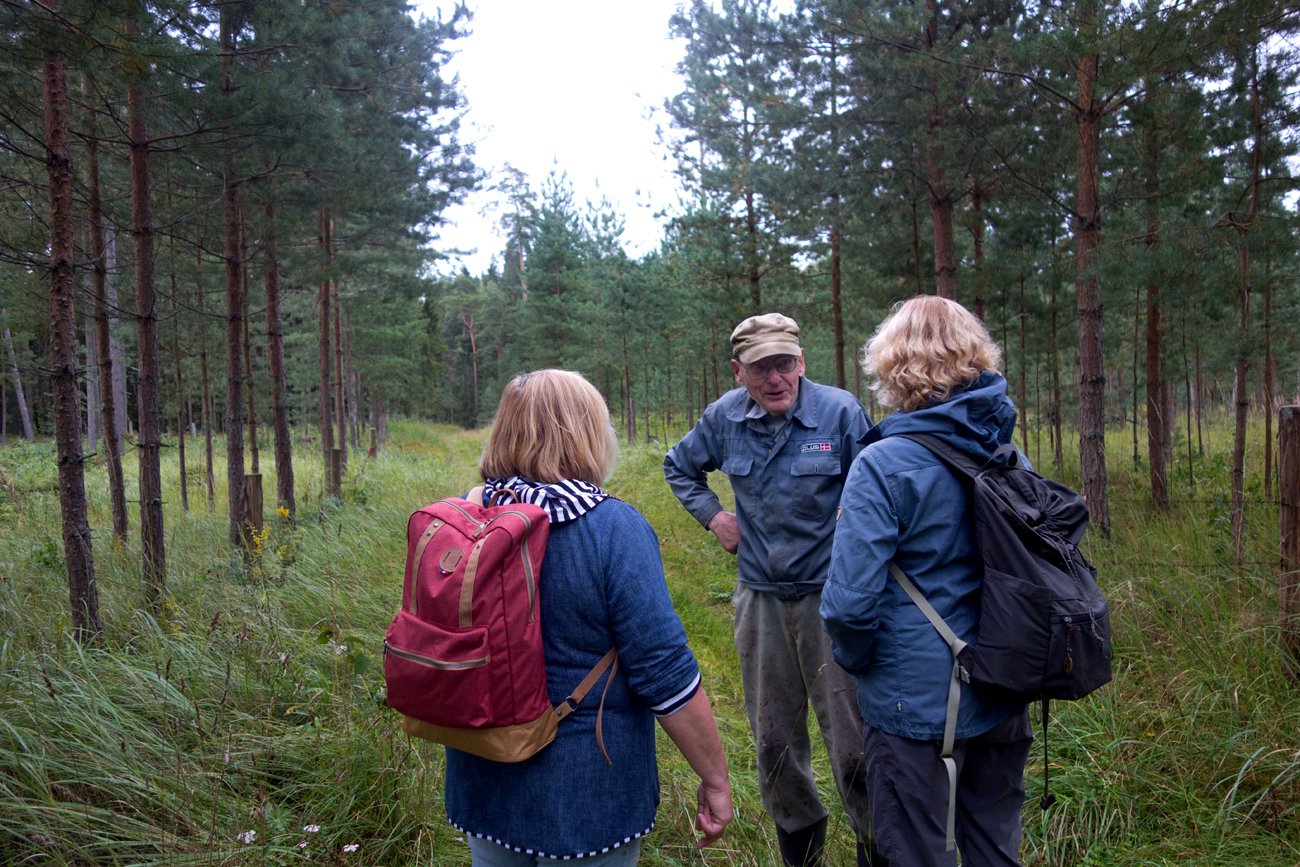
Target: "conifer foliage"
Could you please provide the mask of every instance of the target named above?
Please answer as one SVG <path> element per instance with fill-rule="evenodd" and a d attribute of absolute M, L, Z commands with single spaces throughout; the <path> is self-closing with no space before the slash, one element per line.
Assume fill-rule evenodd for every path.
<path fill-rule="evenodd" d="M 304 343 L 313 317 L 306 286 L 321 278 L 337 298 L 329 344 L 335 351 L 339 440 L 364 423 L 363 404 L 383 423 L 384 344 L 356 349 L 381 327 L 373 313 L 389 301 L 392 321 L 418 321 L 428 240 L 444 210 L 478 182 L 479 175 L 457 132 L 464 101 L 441 72 L 450 43 L 463 33 L 469 12 L 458 6 L 447 20 L 417 19 L 402 0 L 344 4 L 230 0 L 208 3 L 64 0 L 60 3 L 6 3 L 0 9 L 4 48 L 0 69 L 0 263 L 10 365 L 3 415 L 14 401 L 38 434 L 53 433 L 58 448 L 66 562 L 74 623 L 83 636 L 99 630 L 83 465 L 96 456 L 110 464 L 115 536 L 125 540 L 128 528 L 119 439 L 139 465 L 140 541 L 146 604 L 159 617 L 167 611 L 162 503 L 176 494 L 163 488 L 159 450 L 176 445 L 188 425 L 204 428 L 210 506 L 213 427 L 225 434 L 231 543 L 244 546 L 261 520 L 244 491 L 246 473 L 259 471 L 257 401 L 269 402 L 279 506 L 294 510 L 290 415 L 312 389 Z M 226 387 L 213 388 L 207 361 L 215 333 L 225 333 Z M 321 212 L 328 212 L 335 241 L 324 258 L 315 240 Z M 251 300 L 250 281 L 266 282 L 266 306 Z M 399 388 L 400 408 L 417 395 Z"/>

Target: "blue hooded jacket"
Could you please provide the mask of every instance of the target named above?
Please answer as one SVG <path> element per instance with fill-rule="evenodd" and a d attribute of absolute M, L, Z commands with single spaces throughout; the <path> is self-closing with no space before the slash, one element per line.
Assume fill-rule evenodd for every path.
<path fill-rule="evenodd" d="M 856 677 L 860 710 L 866 723 L 886 733 L 919 740 L 942 739 L 953 662 L 949 648 L 924 615 L 887 571 L 891 559 L 906 573 L 960 638 L 976 644 L 983 567 L 975 541 L 967 485 L 924 446 L 893 434 L 928 433 L 973 456 L 990 457 L 1000 444 L 1011 442 L 1017 411 L 1006 393 L 1006 379 L 989 371 L 941 402 L 888 416 L 864 438 L 869 441 L 850 469 L 842 496 L 829 573 L 820 608 L 838 663 Z M 1024 706 L 963 683 L 956 737 L 965 738 L 981 734 Z"/>

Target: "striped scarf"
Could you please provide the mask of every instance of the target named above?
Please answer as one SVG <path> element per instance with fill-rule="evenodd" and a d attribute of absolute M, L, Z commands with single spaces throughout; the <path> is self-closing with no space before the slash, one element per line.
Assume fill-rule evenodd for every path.
<path fill-rule="evenodd" d="M 506 479 L 487 479 L 484 486 L 484 502 L 490 502 L 492 497 L 503 488 L 512 490 L 521 501 L 538 506 L 546 512 L 552 524 L 564 523 L 580 517 L 610 496 L 602 491 L 598 486 L 576 479 L 566 479 L 556 483 L 540 484 L 526 477 L 517 475 Z"/>

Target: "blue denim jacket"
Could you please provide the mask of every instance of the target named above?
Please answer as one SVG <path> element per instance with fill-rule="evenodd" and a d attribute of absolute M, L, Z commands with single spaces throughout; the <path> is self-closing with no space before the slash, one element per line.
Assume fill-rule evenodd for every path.
<path fill-rule="evenodd" d="M 716 494 L 707 487 L 706 473 L 719 469 L 728 475 L 736 498 L 736 513 L 741 536 L 738 553 L 738 579 L 755 590 L 775 592 L 787 599 L 818 591 L 828 575 L 835 512 L 849 468 L 862 447 L 858 442 L 872 426 L 860 402 L 851 393 L 802 378 L 788 424 L 772 435 L 750 411 L 757 404 L 742 387 L 728 392 L 708 407 L 695 427 L 667 453 L 663 464 L 666 481 L 681 503 L 704 527 L 722 508 Z"/>
<path fill-rule="evenodd" d="M 447 748 L 445 802 L 447 817 L 458 830 L 554 858 L 587 855 L 637 839 L 653 826 L 659 798 L 653 708 L 673 705 L 675 699 L 698 686 L 699 671 L 666 585 L 656 536 L 644 518 L 629 504 L 609 498 L 580 518 L 552 526 L 538 583 L 549 700 L 559 705 L 612 645 L 619 650 L 619 669 L 608 689 L 603 711 L 603 742 L 613 764 L 607 764 L 595 740 L 595 723 L 605 677 L 559 726 L 555 741 L 522 763 L 500 763 Z"/>
<path fill-rule="evenodd" d="M 929 433 L 970 454 L 991 456 L 999 444 L 1011 442 L 1017 411 L 1006 393 L 1006 380 L 996 373 L 983 373 L 974 383 L 943 401 L 908 413 L 898 412 L 883 419 L 852 467 L 844 490 L 828 580 L 822 595 L 821 613 L 834 644 L 834 658 L 855 677 L 863 721 L 886 733 L 921 740 L 942 738 L 952 663 L 949 647 L 886 569 L 891 558 L 913 581 L 959 638 L 976 643 L 983 566 L 975 543 L 967 485 L 924 446 L 893 434 Z M 963 684 L 956 737 L 963 738 L 981 734 L 1023 707 Z"/>

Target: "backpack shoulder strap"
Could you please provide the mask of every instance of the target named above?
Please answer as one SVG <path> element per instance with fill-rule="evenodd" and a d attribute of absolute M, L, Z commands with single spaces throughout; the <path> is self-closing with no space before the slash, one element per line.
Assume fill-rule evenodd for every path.
<path fill-rule="evenodd" d="M 952 851 L 956 848 L 955 829 L 957 779 L 957 767 L 952 755 L 955 743 L 955 737 L 961 693 L 960 681 L 969 682 L 969 675 L 959 659 L 959 655 L 968 645 L 954 633 L 915 584 L 894 562 L 890 560 L 888 567 L 890 573 L 912 601 L 919 608 L 948 645 L 953 658 L 953 665 L 946 706 L 944 734 L 941 751 L 941 759 L 948 773 L 949 783 L 949 797 L 946 827 L 946 851 Z"/>
<path fill-rule="evenodd" d="M 895 435 L 915 442 L 927 448 L 946 465 L 958 474 L 972 481 L 985 469 L 1004 454 L 1010 454 L 1010 466 L 1017 466 L 1020 462 L 1020 455 L 1014 443 L 1003 444 L 996 449 L 987 461 L 980 460 L 952 446 L 936 436 L 920 433 L 901 433 Z"/>

